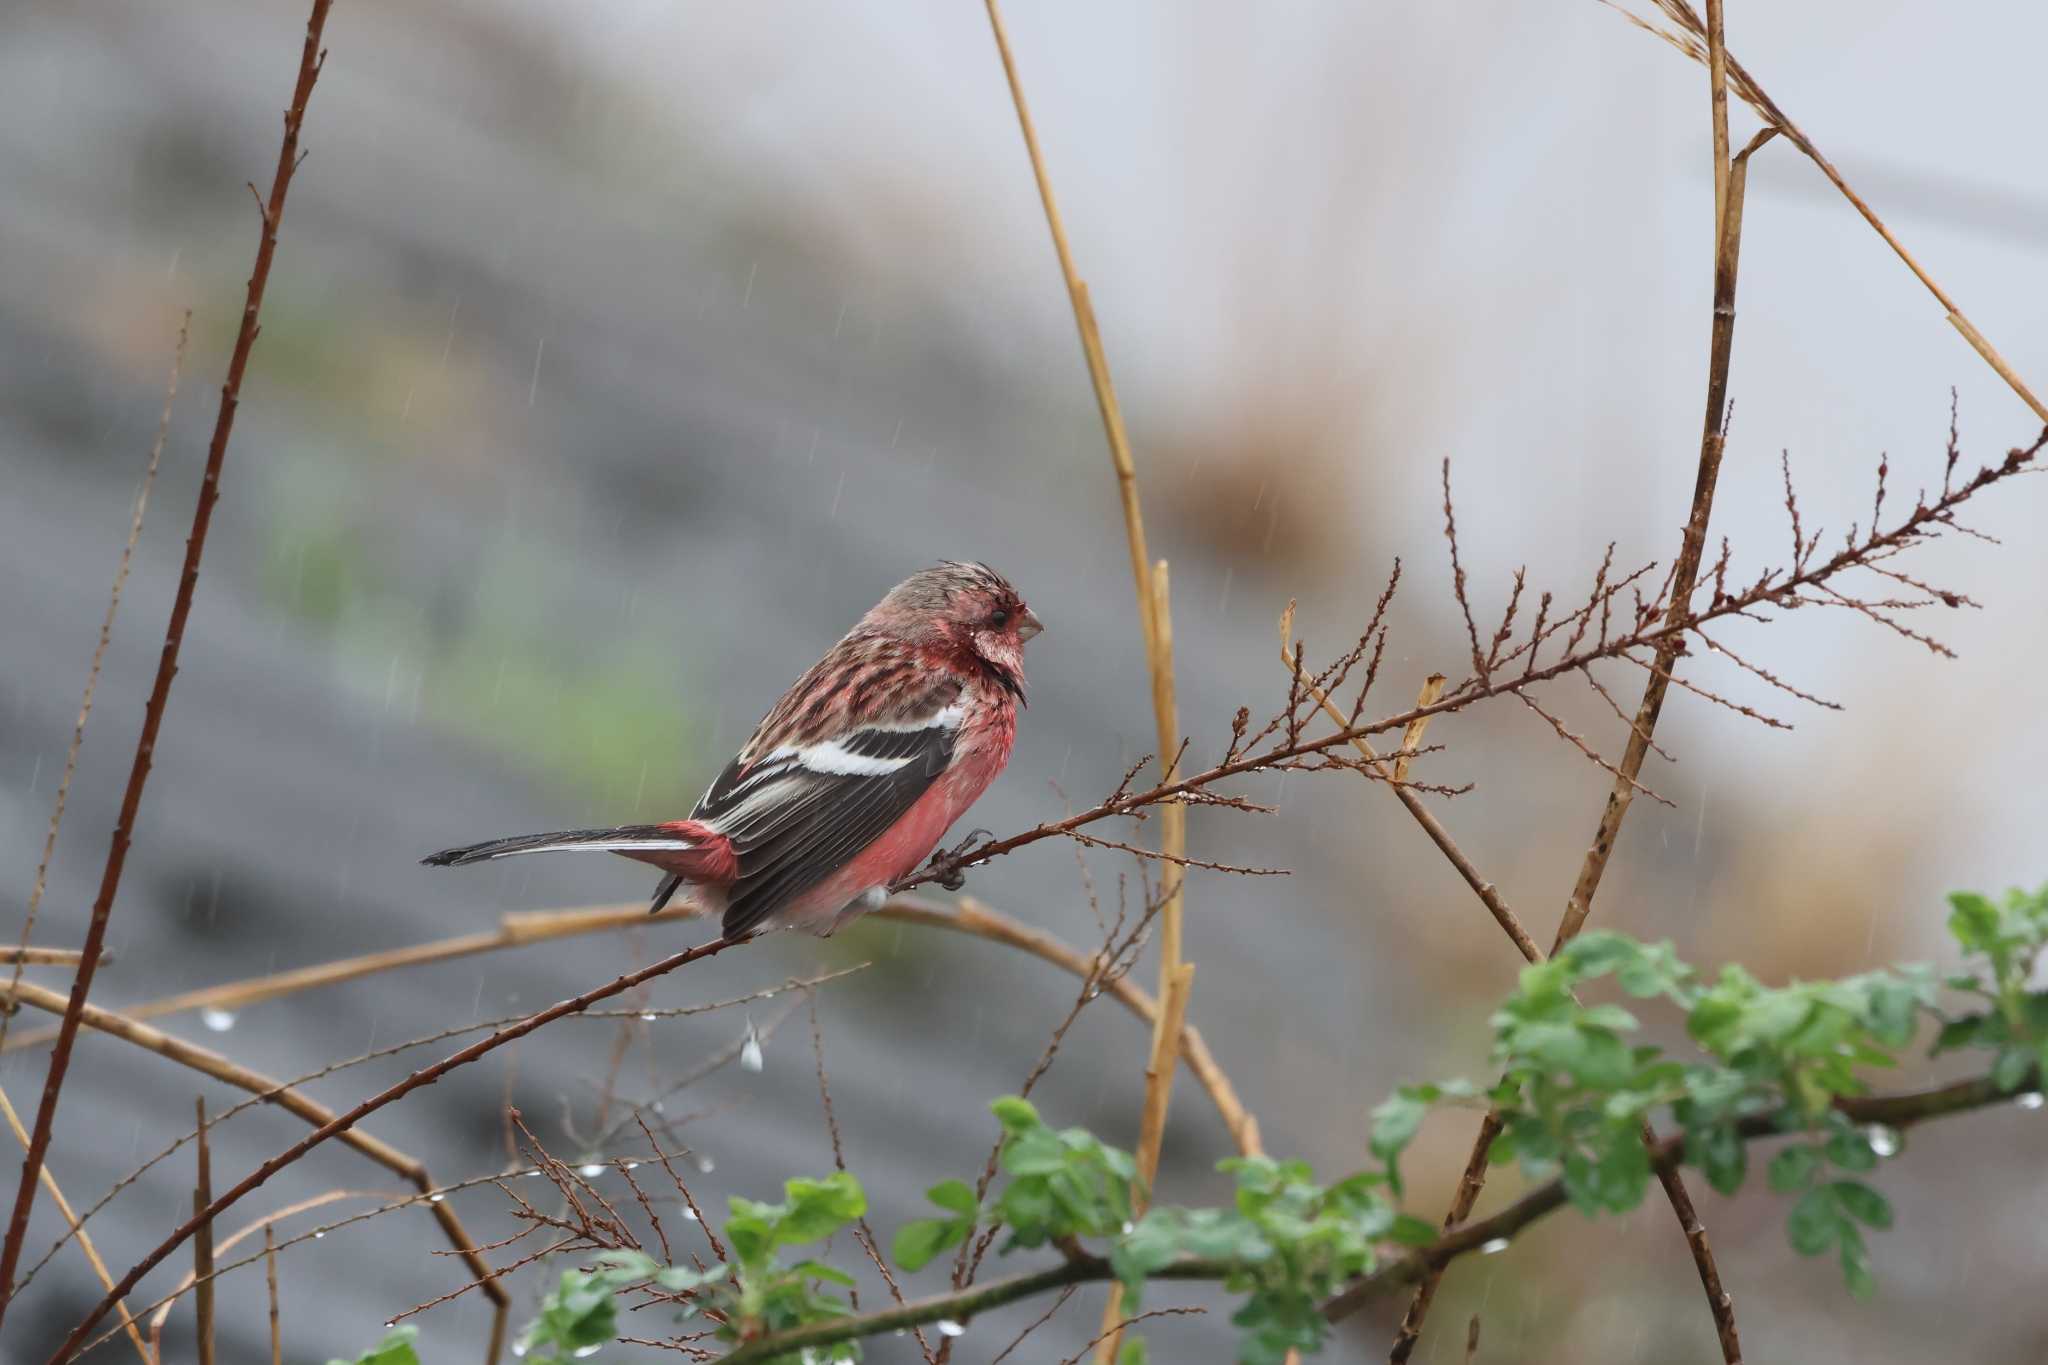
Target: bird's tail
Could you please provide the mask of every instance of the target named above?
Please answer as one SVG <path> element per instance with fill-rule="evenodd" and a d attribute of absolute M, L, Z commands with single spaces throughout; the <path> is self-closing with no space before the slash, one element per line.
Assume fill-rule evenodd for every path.
<path fill-rule="evenodd" d="M 684 883 L 720 885 L 737 879 L 738 859 L 728 836 L 700 822 L 686 820 L 658 824 L 569 831 L 513 837 L 436 852 L 421 860 L 427 866 L 461 866 L 521 854 L 560 851 L 611 852 L 659 867 L 670 874 L 657 894 L 656 910 Z"/>

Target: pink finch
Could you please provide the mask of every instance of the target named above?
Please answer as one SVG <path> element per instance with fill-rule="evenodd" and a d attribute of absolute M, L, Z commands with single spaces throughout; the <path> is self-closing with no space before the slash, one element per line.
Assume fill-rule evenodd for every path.
<path fill-rule="evenodd" d="M 900 583 L 780 699 L 686 819 L 656 824 L 522 836 L 439 852 L 422 860 L 432 866 L 460 865 L 524 853 L 569 850 L 613 852 L 665 870 L 651 909 L 660 910 L 680 888 L 707 910 L 721 914 L 727 938 L 787 926 L 826 936 L 882 902 L 889 887 L 915 870 L 1006 764 L 1014 744 L 1016 711 L 1024 703 L 1023 645 L 1043 628 L 1014 588 L 987 565 L 945 562 Z"/>

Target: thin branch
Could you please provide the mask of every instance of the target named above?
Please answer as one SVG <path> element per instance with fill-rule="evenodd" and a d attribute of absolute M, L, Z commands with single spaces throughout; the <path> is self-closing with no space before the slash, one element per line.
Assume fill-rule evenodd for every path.
<path fill-rule="evenodd" d="M 214 1365 L 215 1269 L 213 1221 L 208 1219 L 200 1224 L 193 1237 L 194 1257 L 194 1294 L 196 1351 L 199 1365 Z M 194 1215 L 201 1214 L 212 1202 L 211 1160 L 204 1100 L 201 1096 L 196 1103 L 198 1134 L 196 1145 L 197 1182 L 193 1192 Z"/>
<path fill-rule="evenodd" d="M 335 1121 L 334 1112 L 297 1089 L 243 1066 L 218 1053 L 94 1005 L 86 1005 L 78 1017 L 88 1026 L 257 1096 L 318 1127 Z M 341 1141 L 377 1164 L 424 1190 L 433 1184 L 424 1163 L 379 1139 L 351 1128 L 340 1133 Z M 463 1252 L 473 1272 L 482 1277 L 490 1272 L 451 1206 L 435 1204 L 432 1211 L 454 1247 Z M 56 1013 L 66 1007 L 61 994 L 27 982 L 16 987 L 15 1000 Z M 493 1284 L 492 1299 L 502 1313 L 509 1305 L 509 1297 Z M 204 1140 L 204 1125 L 196 1136 Z"/>
<path fill-rule="evenodd" d="M 1724 448 L 1728 376 L 1732 347 L 1738 267 L 1748 159 L 1772 133 L 1767 128 L 1728 168 L 1714 262 L 1714 293 L 1705 418 L 1693 499 L 1664 615 L 1665 634 L 1656 651 L 1656 668 L 1646 685 L 1616 779 L 1557 932 L 1552 951 L 1577 935 L 1585 922 L 1636 788 L 1636 778 L 1647 755 L 1666 694 L 1668 675 L 1683 645 L 1683 628 L 1688 622 L 1692 592 L 1697 579 Z"/>
<path fill-rule="evenodd" d="M 1160 754 L 1174 754 L 1179 733 L 1166 561 L 1153 562 L 1147 546 L 1134 460 L 1087 286 L 1075 263 L 998 2 L 985 0 L 986 10 L 1072 308 L 1089 376 L 1099 407 L 1116 477 L 1148 666 Z M 1175 1067 L 1166 1065 L 1149 1068 L 1140 1144 L 1136 1154 L 1140 1188 L 1148 1187 L 1159 1162 L 1157 1131 L 1162 1131 Z M 1169 891 L 1161 914 L 1160 991 L 1167 1002 L 1191 980 L 1183 971 L 1181 873 L 1168 873 Z M 1171 805 L 1161 815 L 1161 851 L 1171 862 L 1185 856 L 1185 808 Z M 1171 1008 L 1162 1012 L 1152 1056 L 1170 1058 L 1178 1051 L 1179 1039 L 1171 1031 L 1181 1016 Z M 1114 1335 L 1102 1349 L 1105 1361 L 1115 1353 Z M 1164 776 L 1171 783 L 1178 775 L 1176 765 L 1169 763 Z M 1114 1297 L 1107 1322 L 1115 1322 Z"/>
<path fill-rule="evenodd" d="M 22 925 L 18 948 L 11 950 L 8 959 L 15 967 L 10 984 L 20 982 L 22 966 L 31 964 L 74 965 L 82 961 L 82 954 L 72 951 L 31 948 L 30 942 L 47 882 L 47 874 L 67 805 L 70 786 L 74 778 L 103 663 L 165 445 L 189 333 L 191 312 L 186 310 L 179 330 L 158 427 L 134 504 L 128 534 L 119 559 L 92 657 L 77 719 L 74 726 Z M 11 1016 L 0 1013 L 0 1050 L 5 1048 Z"/>
<path fill-rule="evenodd" d="M 1808 562 L 1796 569 L 1766 569 L 1746 588 L 1695 611 L 1685 606 L 1670 620 L 1671 604 L 1684 602 L 1667 583 L 1657 594 L 1658 609 L 1619 635 L 1602 628 L 1599 639 L 1543 667 L 1519 676 L 1455 687 L 1440 701 L 1319 735 L 1279 741 L 1255 752 L 1243 752 L 1200 772 L 1142 791 L 1118 795 L 1097 805 L 1001 839 L 988 840 L 948 855 L 896 884 L 897 892 L 947 877 L 1043 840 L 1062 837 L 1103 820 L 1140 814 L 1155 806 L 1168 806 L 1239 775 L 1285 769 L 1292 761 L 1348 745 L 1355 739 L 1402 729 L 1416 720 L 1455 712 L 1494 698 L 1513 695 L 1592 664 L 1639 650 L 1673 646 L 1701 627 L 1730 617 L 1756 618 L 1761 609 L 1793 610 L 1814 604 L 1805 593 L 1824 591 L 1828 581 L 1871 560 L 1933 537 L 1952 527 L 1954 510 L 1993 485 L 2036 469 L 2035 459 L 2048 444 L 2048 430 L 2025 446 L 2011 449 L 1999 464 L 1986 466 L 1933 503 L 1921 503 L 1890 529 L 1868 532 L 1821 563 Z M 1647 571 L 1641 568 L 1618 583 L 1605 584 L 1590 603 L 1565 621 L 1604 614 L 1619 590 Z M 1638 724 L 1635 735 L 1648 733 Z"/>
<path fill-rule="evenodd" d="M 68 1071 L 81 1013 L 93 983 L 174 676 L 192 603 L 244 373 L 259 329 L 257 321 L 276 246 L 276 232 L 296 164 L 299 130 L 320 65 L 320 38 L 332 0 L 313 0 L 296 85 L 284 119 L 284 134 L 237 339 L 228 370 L 157 673 L 145 707 L 144 718 L 98 892 L 95 898 L 68 1007 L 47 1070 L 43 1091 L 0 1257 L 0 1322 L 4 1319 L 38 1185 L 38 1176 L 51 1142 L 57 1105 Z"/>
<path fill-rule="evenodd" d="M 41 1173 L 42 1183 L 67 1226 L 77 1238 L 82 1253 L 105 1289 L 112 1290 L 114 1281 L 90 1236 L 81 1229 L 81 1223 L 46 1163 Z M 143 1365 L 156 1365 L 124 1298 L 117 1306 L 124 1329 L 138 1353 Z M 26 1152 L 30 1137 L 9 1097 L 0 1088 L 0 1112 L 19 1145 Z"/>
<path fill-rule="evenodd" d="M 1493 883 L 1483 877 L 1446 828 L 1405 783 L 1405 756 L 1390 771 L 1363 735 L 1352 739 L 1353 747 L 1388 779 L 1390 789 L 1530 962 L 1542 961 L 1542 953 L 1513 910 L 1508 906 Z M 1428 708 L 1443 691 L 1444 675 L 1432 674 L 1425 682 L 1418 697 L 1418 707 Z M 1403 751 L 1411 751 L 1420 741 L 1430 718 L 1426 713 L 1409 725 L 1403 735 Z M 1286 636 L 1283 617 L 1282 664 L 1294 669 L 1299 652 Z M 1320 708 L 1341 726 L 1343 719 L 1326 695 L 1318 691 L 1312 693 Z"/>
<path fill-rule="evenodd" d="M 282 1365 L 282 1339 L 276 1266 L 274 1229 L 266 1222 L 264 1229 L 266 1277 L 271 1353 L 271 1365 Z"/>
<path fill-rule="evenodd" d="M 140 1021 L 200 1009 L 236 1010 L 258 1003 L 383 972 L 618 928 L 632 928 L 685 918 L 691 913 L 683 907 L 671 907 L 651 916 L 643 903 L 562 911 L 511 912 L 501 915 L 496 929 L 281 971 L 177 994 L 124 1008 L 126 1016 Z M 24 1034 L 8 1043 L 7 1050 L 48 1041 L 56 1036 L 53 1030 Z"/>
<path fill-rule="evenodd" d="M 1716 189 L 1713 307 L 1705 416 L 1691 511 L 1665 596 L 1664 636 L 1656 648 L 1656 657 L 1592 845 L 1585 858 L 1551 950 L 1554 954 L 1582 928 L 1625 816 L 1639 786 L 1637 777 L 1652 745 L 1672 666 L 1684 646 L 1685 630 L 1698 622 L 1690 606 L 1701 563 L 1726 437 L 1728 376 L 1732 347 L 1741 231 L 1748 160 L 1773 134 L 1767 127 L 1730 163 L 1727 154 L 1725 74 L 1711 61 Z M 1719 1289 L 1719 1273 L 1688 1195 L 1676 1174 L 1663 1185 L 1709 1292 L 1710 1307 L 1730 1365 L 1740 1362 L 1731 1307 Z M 1467 1218 L 1485 1179 L 1490 1150 L 1502 1127 L 1497 1113 L 1489 1111 L 1469 1154 L 1465 1174 L 1444 1225 L 1447 1229 Z M 1442 1271 L 1439 1265 L 1422 1272 L 1389 1356 L 1391 1365 L 1405 1363 L 1418 1341 Z M 1525 692 L 1520 699 L 1544 715 Z M 1552 719 L 1553 727 L 1570 739 L 1563 726 Z M 1646 1124 L 1644 1142 L 1655 1140 Z"/>
<path fill-rule="evenodd" d="M 2048 422 L 2048 405 L 2035 395 L 2000 354 L 1864 200 L 1851 188 L 1837 169 L 1760 86 L 1732 54 L 1725 55 L 1726 72 L 1734 89 L 1770 125 L 1803 152 L 1877 233 L 1945 310 L 1948 320 L 1980 356 L 2043 422 Z M 1686 0 L 1653 0 L 1657 7 L 1687 31 L 1678 35 L 1654 27 L 1609 0 L 1602 0 L 1637 26 L 1653 34 L 1696 61 L 1709 62 L 1706 26 Z"/>
<path fill-rule="evenodd" d="M 337 1116 L 265 1162 L 176 1229 L 126 1273 L 113 1292 L 96 1304 L 74 1328 L 50 1359 L 49 1365 L 61 1365 L 75 1357 L 118 1296 L 127 1293 L 151 1270 L 186 1242 L 202 1220 L 214 1218 L 318 1145 L 353 1128 L 360 1120 L 451 1072 L 562 1017 L 579 1012 L 690 963 L 707 958 L 751 940 L 720 937 L 665 958 L 540 1011 L 415 1072 Z"/>

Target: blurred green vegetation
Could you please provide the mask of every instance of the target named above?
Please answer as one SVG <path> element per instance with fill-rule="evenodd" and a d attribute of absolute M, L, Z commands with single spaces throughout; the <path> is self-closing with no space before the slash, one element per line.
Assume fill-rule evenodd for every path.
<path fill-rule="evenodd" d="M 348 683 L 409 711 L 416 720 L 487 748 L 516 766 L 615 812 L 679 808 L 688 805 L 703 774 L 681 662 L 656 642 L 592 631 L 549 580 L 544 547 L 505 539 L 492 546 L 474 576 L 474 596 L 466 602 L 424 601 L 402 567 L 378 552 L 388 537 L 340 476 L 305 459 L 286 459 L 268 533 L 263 578 L 266 598 L 303 627 L 329 640 Z M 563 650 L 561 636 L 582 636 L 585 648 Z"/>

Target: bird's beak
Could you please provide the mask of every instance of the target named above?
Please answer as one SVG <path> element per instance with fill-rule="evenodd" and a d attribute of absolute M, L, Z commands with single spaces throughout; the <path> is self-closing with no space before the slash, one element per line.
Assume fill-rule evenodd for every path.
<path fill-rule="evenodd" d="M 1017 634 L 1020 641 L 1027 641 L 1041 633 L 1044 627 L 1041 620 L 1026 606 L 1017 627 Z"/>

